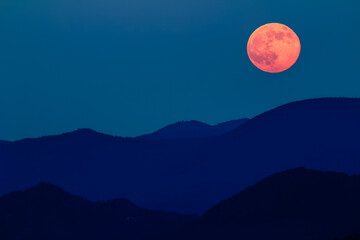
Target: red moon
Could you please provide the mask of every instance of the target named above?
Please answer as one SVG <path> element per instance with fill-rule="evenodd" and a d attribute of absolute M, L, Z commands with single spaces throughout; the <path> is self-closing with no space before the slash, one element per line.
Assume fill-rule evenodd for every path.
<path fill-rule="evenodd" d="M 258 68 L 266 72 L 273 73 L 277 73 L 282 72 L 290 68 L 297 60 L 300 54 L 301 46 L 299 38 L 294 31 L 285 25 L 277 23 L 270 23 L 260 27 L 253 32 L 248 41 L 247 48 L 248 55 L 252 63 Z"/>

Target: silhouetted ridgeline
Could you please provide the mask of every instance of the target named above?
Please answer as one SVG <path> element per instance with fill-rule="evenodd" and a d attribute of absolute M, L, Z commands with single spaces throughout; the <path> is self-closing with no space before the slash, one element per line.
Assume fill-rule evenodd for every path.
<path fill-rule="evenodd" d="M 139 208 L 129 201 L 124 199 L 113 200 L 106 202 L 91 202 L 79 197 L 70 195 L 57 187 L 46 183 L 42 183 L 34 187 L 23 192 L 14 192 L 6 195 L 0 198 L 0 240 L 39 240 L 43 239 L 60 240 L 77 240 L 81 239 L 92 240 L 135 240 L 151 234 L 173 230 L 182 225 L 194 220 L 196 217 L 163 212 L 146 210 Z"/>
<path fill-rule="evenodd" d="M 153 133 L 137 137 L 137 139 L 146 140 L 172 139 L 200 138 L 218 136 L 222 135 L 234 129 L 247 122 L 250 119 L 239 119 L 217 124 L 218 125 L 211 125 L 197 121 L 183 121 L 172 124 L 161 129 Z"/>
<path fill-rule="evenodd" d="M 342 239 L 336 238 L 333 240 L 360 240 L 360 235 L 351 235 L 353 236 L 349 236 Z"/>
<path fill-rule="evenodd" d="M 79 130 L 71 133 L 55 136 L 23 140 L 0 145 L 0 194 L 14 190 L 32 186 L 41 181 L 53 183 L 73 193 L 78 194 L 92 200 L 104 200 L 125 197 L 141 207 L 186 213 L 202 213 L 218 202 L 231 196 L 235 193 L 271 174 L 292 168 L 301 167 L 350 173 L 360 173 L 360 99 L 326 98 L 301 101 L 287 104 L 262 114 L 242 124 L 224 135 L 200 138 L 144 140 L 137 138 L 128 139 L 101 134 L 88 129 Z"/>
<path fill-rule="evenodd" d="M 234 196 L 218 204 L 208 211 L 201 218 L 173 233 L 146 239 L 151 240 L 196 240 L 200 239 L 213 240 L 225 239 L 230 240 L 240 239 L 253 240 L 261 240 L 265 239 L 274 240 L 331 240 L 335 237 L 343 237 L 360 232 L 360 175 L 351 176 L 341 173 L 314 171 L 302 168 L 298 168 L 273 175 L 265 179 Z M 359 239 L 358 238 L 344 238 L 346 239 Z"/>

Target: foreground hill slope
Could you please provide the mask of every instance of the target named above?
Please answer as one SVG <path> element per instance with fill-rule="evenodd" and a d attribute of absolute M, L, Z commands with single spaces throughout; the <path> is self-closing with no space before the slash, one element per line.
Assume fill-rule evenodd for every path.
<path fill-rule="evenodd" d="M 349 236 L 342 239 L 341 240 L 360 240 L 360 235 L 351 235 L 353 236 Z M 335 240 L 339 240 L 341 239 L 335 238 L 337 239 L 333 239 Z"/>
<path fill-rule="evenodd" d="M 229 240 L 236 239 L 259 240 L 263 239 L 286 240 L 290 239 L 301 240 L 331 240 L 337 237 L 342 237 L 360 232 L 360 175 L 349 176 L 341 173 L 314 171 L 303 168 L 298 168 L 273 175 L 265 179 L 234 196 L 220 203 L 211 209 L 195 223 L 191 224 L 172 234 L 161 237 L 157 236 L 153 239 L 191 240 L 203 239 L 212 240 L 225 239 Z"/>
<path fill-rule="evenodd" d="M 29 240 L 50 239 L 55 240 L 74 239 L 134 240 L 139 239 L 147 235 L 167 231 L 173 230 L 185 223 L 193 221 L 195 217 L 162 212 L 150 211 L 139 208 L 129 201 L 124 199 L 113 200 L 106 202 L 91 202 L 79 197 L 70 195 L 52 184 L 42 183 L 23 192 L 13 192 L 0 198 L 0 239 L 5 240 L 13 240 L 20 239 Z"/>
<path fill-rule="evenodd" d="M 185 213 L 202 213 L 218 202 L 273 173 L 296 167 L 306 167 L 314 169 L 338 171 L 349 173 L 360 173 L 360 99 L 326 98 L 301 101 L 284 105 L 255 117 L 231 131 L 221 136 L 201 138 L 146 140 L 115 137 L 98 133 L 88 129 L 84 129 L 66 134 L 36 139 L 29 139 L 0 145 L 0 193 L 31 186 L 40 181 L 50 182 L 92 200 L 103 200 L 124 197 L 133 201 L 140 206 L 152 209 L 160 209 Z"/>

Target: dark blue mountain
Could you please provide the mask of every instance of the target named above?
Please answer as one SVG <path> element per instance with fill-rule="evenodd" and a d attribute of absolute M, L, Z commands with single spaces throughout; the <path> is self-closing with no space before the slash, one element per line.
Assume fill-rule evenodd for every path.
<path fill-rule="evenodd" d="M 342 240 L 360 240 L 360 235 L 358 234 L 354 235 L 352 235 L 341 239 Z M 335 238 L 337 239 L 333 239 L 336 240 L 340 240 L 339 238 Z"/>
<path fill-rule="evenodd" d="M 125 197 L 134 201 L 142 206 L 149 206 L 153 209 L 168 209 L 173 207 L 172 200 L 177 195 L 164 179 L 170 179 L 172 173 L 170 169 L 173 165 L 182 161 L 188 156 L 196 156 L 200 148 L 209 141 L 205 139 L 200 141 L 196 139 L 183 139 L 147 141 L 129 138 L 115 137 L 99 133 L 89 129 L 80 129 L 73 132 L 55 136 L 51 136 L 34 139 L 27 139 L 0 145 L 0 193 L 6 193 L 16 189 L 22 189 L 43 181 L 52 183 L 67 189 L 71 193 L 80 195 L 91 200 L 104 200 Z M 168 205 L 163 203 L 168 200 Z M 176 201 L 180 203 L 180 199 Z"/>
<path fill-rule="evenodd" d="M 314 171 L 303 168 L 298 168 L 276 174 L 266 178 L 236 195 L 218 204 L 208 211 L 198 220 L 170 234 L 148 238 L 156 240 L 196 240 L 200 239 L 215 240 L 223 239 L 230 240 L 246 239 L 251 240 L 260 240 L 264 239 L 275 240 L 320 240 L 332 240 L 336 237 L 342 237 L 360 232 L 360 175 L 350 176 L 342 173 Z"/>
<path fill-rule="evenodd" d="M 66 134 L 35 139 L 29 139 L 0 145 L 0 194 L 34 185 L 40 181 L 50 182 L 92 200 L 104 200 L 122 197 L 132 200 L 136 204 L 142 207 L 189 213 L 201 213 L 222 200 L 273 173 L 296 167 L 306 167 L 316 169 L 338 171 L 349 173 L 360 173 L 360 99 L 329 98 L 301 101 L 288 104 L 262 114 L 248 121 L 237 128 L 221 136 L 200 138 L 145 140 L 130 138 L 113 137 L 85 129 Z"/>
<path fill-rule="evenodd" d="M 248 119 L 238 119 L 240 120 L 235 120 L 217 124 L 218 125 L 210 125 L 202 122 L 196 121 L 182 121 L 172 124 L 161 129 L 153 133 L 137 137 L 138 139 L 145 140 L 173 139 L 201 138 L 215 136 L 219 136 L 224 134 L 238 127 L 248 121 Z"/>
<path fill-rule="evenodd" d="M 0 140 L 0 144 L 4 144 L 9 142 L 8 141 Z"/>
<path fill-rule="evenodd" d="M 78 239 L 97 240 L 101 239 L 106 240 L 133 240 L 140 239 L 147 235 L 174 230 L 184 224 L 194 220 L 197 217 L 142 209 L 125 199 L 119 199 L 106 202 L 91 202 L 77 196 L 72 196 L 61 189 L 53 185 L 45 183 L 40 184 L 23 192 L 13 192 L 0 198 L 0 239 L 5 240 L 15 240 L 19 239 L 28 240 L 50 239 L 53 240 L 73 240 Z"/>

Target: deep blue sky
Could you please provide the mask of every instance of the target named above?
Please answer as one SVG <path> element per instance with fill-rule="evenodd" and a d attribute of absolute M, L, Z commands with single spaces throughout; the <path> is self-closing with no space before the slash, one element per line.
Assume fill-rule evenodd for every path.
<path fill-rule="evenodd" d="M 356 0 L 316 0 L 155 0 L 0 0 L 0 139 L 13 140 L 59 133 L 85 127 L 116 135 L 133 136 L 152 131 L 167 124 L 182 120 L 198 120 L 213 124 L 218 122 L 245 117 L 251 117 L 284 103 L 309 98 L 335 96 L 360 97 L 360 79 L 359 75 L 360 37 L 360 3 Z M 298 62 L 289 70 L 280 74 L 268 74 L 256 69 L 247 58 L 246 47 L 248 36 L 259 26 L 271 22 L 278 22 L 288 25 L 298 34 L 302 44 L 302 51 Z"/>

